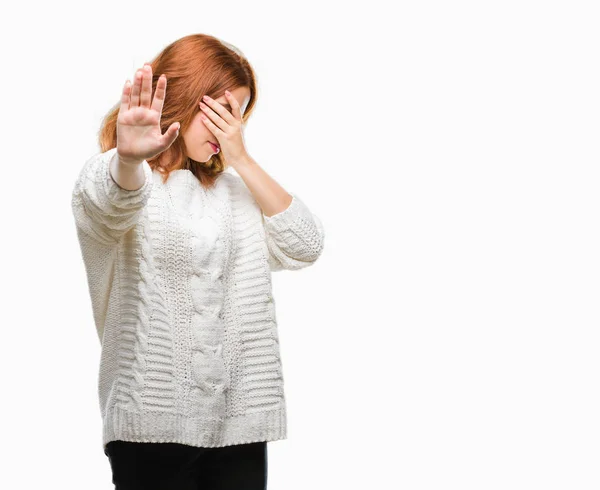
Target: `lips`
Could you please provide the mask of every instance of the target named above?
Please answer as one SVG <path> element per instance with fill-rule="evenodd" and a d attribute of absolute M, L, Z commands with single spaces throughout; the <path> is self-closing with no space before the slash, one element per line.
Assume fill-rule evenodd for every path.
<path fill-rule="evenodd" d="M 220 150 L 220 147 L 215 143 L 209 141 L 209 143 L 213 149 L 213 151 L 217 152 L 217 154 Z"/>

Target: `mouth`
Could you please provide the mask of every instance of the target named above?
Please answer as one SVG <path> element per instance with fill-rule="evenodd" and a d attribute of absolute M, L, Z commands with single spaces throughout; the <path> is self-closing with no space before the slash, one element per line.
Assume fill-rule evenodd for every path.
<path fill-rule="evenodd" d="M 214 152 L 217 153 L 220 151 L 220 147 L 215 143 L 209 141 L 208 143 L 210 144 Z"/>

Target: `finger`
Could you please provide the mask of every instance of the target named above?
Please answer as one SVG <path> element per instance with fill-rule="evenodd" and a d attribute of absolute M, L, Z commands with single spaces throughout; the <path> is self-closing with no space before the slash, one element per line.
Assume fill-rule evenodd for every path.
<path fill-rule="evenodd" d="M 233 123 L 233 117 L 230 112 L 225 109 L 219 102 L 205 95 L 201 104 L 201 108 L 203 103 L 207 105 L 217 114 L 223 119 L 221 120 L 228 122 L 229 124 Z M 218 121 L 214 121 L 218 123 Z"/>
<path fill-rule="evenodd" d="M 203 113 L 201 116 L 201 118 L 208 129 L 218 138 L 222 137 L 225 133 L 218 127 Z"/>
<path fill-rule="evenodd" d="M 232 115 L 239 121 L 243 120 L 242 119 L 241 112 L 241 108 L 237 100 L 230 92 L 226 90 L 225 92 L 225 96 L 228 100 L 232 108 Z"/>
<path fill-rule="evenodd" d="M 166 89 L 167 81 L 166 77 L 163 73 L 158 79 L 154 96 L 152 103 L 152 109 L 156 111 L 160 114 L 162 114 L 162 111 L 166 94 Z"/>
<path fill-rule="evenodd" d="M 172 145 L 172 144 L 179 135 L 180 123 L 176 122 L 171 124 L 165 133 L 162 137 L 163 148 L 166 149 Z"/>
<path fill-rule="evenodd" d="M 215 126 L 224 131 L 227 125 L 227 124 L 218 114 L 205 104 L 200 103 L 200 108 L 202 112 Z"/>
<path fill-rule="evenodd" d="M 131 90 L 131 84 L 128 78 L 125 83 L 122 93 L 120 109 L 119 113 L 120 112 L 124 112 L 128 110 L 129 109 Z"/>
<path fill-rule="evenodd" d="M 140 102 L 140 106 L 150 108 L 151 101 L 152 97 L 152 70 L 149 64 L 145 64 L 143 68 L 143 73 L 141 91 Z"/>
<path fill-rule="evenodd" d="M 134 80 L 132 88 L 130 103 L 130 108 L 139 107 L 140 91 L 142 75 L 141 70 L 137 70 L 134 76 Z"/>

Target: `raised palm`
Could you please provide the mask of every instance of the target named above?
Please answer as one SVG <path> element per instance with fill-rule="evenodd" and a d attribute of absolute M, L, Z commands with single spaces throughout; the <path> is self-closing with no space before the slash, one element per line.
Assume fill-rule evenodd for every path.
<path fill-rule="evenodd" d="M 162 134 L 160 124 L 161 116 L 166 93 L 167 78 L 163 75 L 157 81 L 154 97 L 152 97 L 152 70 L 150 65 L 145 65 L 142 69 L 136 71 L 133 84 L 126 83 L 123 89 L 120 108 L 117 120 L 117 152 L 123 160 L 131 162 L 139 162 L 153 158 L 171 146 L 179 134 L 179 123 L 175 122 Z"/>

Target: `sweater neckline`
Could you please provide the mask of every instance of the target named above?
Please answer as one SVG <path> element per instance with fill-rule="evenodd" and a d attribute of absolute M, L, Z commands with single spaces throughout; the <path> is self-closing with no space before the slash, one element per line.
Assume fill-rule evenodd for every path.
<path fill-rule="evenodd" d="M 178 168 L 180 169 L 175 169 L 170 172 L 171 173 L 178 173 L 185 172 L 189 173 L 193 175 L 192 171 L 190 169 L 184 168 Z M 236 172 L 234 168 L 230 166 L 227 166 L 223 172 L 224 173 L 232 173 Z M 156 171 L 156 170 L 157 169 L 153 170 Z"/>
<path fill-rule="evenodd" d="M 169 180 L 174 176 L 184 175 L 184 177 L 192 177 L 197 180 L 197 179 L 191 170 L 184 168 L 176 169 L 171 171 L 169 175 Z M 227 167 L 222 173 L 221 175 L 226 173 L 236 175 L 237 173 L 233 167 Z M 152 171 L 157 175 L 163 177 L 156 169 Z"/>

